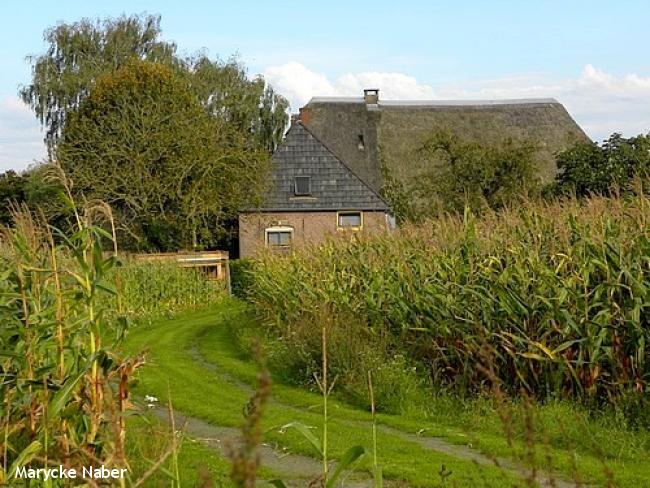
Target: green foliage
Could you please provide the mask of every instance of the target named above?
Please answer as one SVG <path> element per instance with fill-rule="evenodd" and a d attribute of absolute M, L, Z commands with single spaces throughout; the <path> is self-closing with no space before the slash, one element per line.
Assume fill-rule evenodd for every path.
<path fill-rule="evenodd" d="M 283 138 L 287 125 L 288 101 L 274 91 L 259 75 L 250 81 L 245 68 L 235 57 L 224 63 L 218 60 L 211 60 L 203 55 L 184 61 L 191 88 L 210 115 L 231 125 L 244 134 L 250 134 L 252 145 L 272 153 Z"/>
<path fill-rule="evenodd" d="M 601 145 L 594 143 L 580 142 L 557 156 L 557 163 L 559 171 L 552 189 L 555 194 L 574 193 L 578 196 L 587 196 L 593 193 L 606 195 L 614 191 L 630 191 L 634 185 L 634 179 L 647 177 L 650 171 L 650 135 L 641 135 L 630 138 L 624 138 L 619 134 L 615 133 Z"/>
<path fill-rule="evenodd" d="M 0 242 L 0 353 L 3 359 L 0 368 L 0 396 L 3 400 L 0 426 L 4 434 L 3 466 L 0 470 L 0 483 L 7 483 L 16 475 L 15 468 L 29 463 L 34 467 L 61 463 L 78 468 L 98 461 L 114 468 L 127 465 L 123 455 L 124 425 L 121 417 L 125 410 L 129 376 L 138 365 L 137 360 L 128 360 L 118 357 L 104 343 L 104 333 L 108 325 L 98 298 L 113 291 L 106 277 L 115 262 L 114 257 L 103 255 L 101 241 L 111 238 L 84 215 L 77 214 L 77 230 L 67 236 L 54 229 L 61 244 L 57 245 L 51 232 L 34 220 L 30 213 L 22 210 L 14 212 L 15 227 L 3 230 Z"/>
<path fill-rule="evenodd" d="M 224 282 L 208 281 L 201 270 L 189 268 L 181 268 L 174 262 L 151 262 L 125 259 L 111 271 L 109 278 L 116 291 L 115 295 L 104 297 L 109 316 L 113 319 L 123 317 L 131 320 L 148 321 L 162 317 L 170 317 L 177 313 L 217 303 L 225 296 Z"/>
<path fill-rule="evenodd" d="M 231 286 L 233 295 L 241 298 L 245 298 L 247 290 L 251 284 L 253 277 L 252 273 L 253 263 L 251 259 L 239 259 L 230 261 L 230 266 Z"/>
<path fill-rule="evenodd" d="M 74 184 L 73 190 L 78 197 L 103 201 L 111 205 L 117 219 L 121 247 L 149 250 L 172 250 L 214 246 L 222 221 L 260 194 L 268 160 L 266 153 L 251 146 L 237 129 L 208 115 L 191 92 L 184 77 L 164 65 L 138 61 L 98 78 L 91 93 L 68 118 L 57 153 L 60 164 Z"/>
<path fill-rule="evenodd" d="M 382 185 L 380 190 L 383 198 L 389 203 L 391 211 L 395 217 L 397 225 L 401 225 L 407 222 L 414 222 L 418 221 L 418 215 L 414 198 L 415 195 L 409 190 L 405 184 L 394 177 L 386 164 L 381 162 Z"/>
<path fill-rule="evenodd" d="M 491 209 L 496 210 L 538 193 L 538 182 L 535 176 L 535 164 L 534 157 L 537 147 L 529 142 L 507 139 L 488 145 L 465 140 L 447 131 L 436 131 L 410 155 L 410 164 L 425 168 L 417 177 L 409 181 L 402 181 L 393 174 L 386 165 L 382 164 L 382 195 L 389 203 L 398 223 L 417 222 L 449 212 L 462 214 L 467 206 L 476 213 Z"/>
<path fill-rule="evenodd" d="M 71 175 L 76 199 L 102 199 L 114 207 L 118 221 L 120 247 L 141 250 L 172 250 L 222 246 L 232 240 L 230 220 L 239 207 L 251 205 L 261 194 L 267 156 L 281 140 L 287 124 L 287 102 L 259 77 L 249 79 L 246 69 L 235 57 L 224 62 L 199 55 L 184 58 L 177 55 L 175 44 L 161 40 L 160 16 L 135 15 L 103 20 L 84 19 L 70 24 L 63 23 L 45 32 L 47 51 L 33 59 L 33 76 L 30 84 L 19 91 L 22 99 L 30 105 L 45 128 L 49 152 Z M 56 188 L 37 184 L 32 190 L 35 202 L 26 195 L 24 201 L 41 207 L 52 223 L 63 228 L 69 215 L 62 214 Z"/>
<path fill-rule="evenodd" d="M 534 155 L 537 147 L 530 143 L 508 139 L 489 145 L 466 141 L 448 132 L 437 132 L 418 149 L 415 157 L 428 168 L 413 184 L 411 188 L 416 199 L 417 214 L 420 218 L 435 215 L 435 211 L 462 213 L 467 205 L 475 212 L 487 209 L 497 209 L 520 200 L 534 190 L 537 183 L 534 177 Z"/>
<path fill-rule="evenodd" d="M 60 229 L 74 231 L 74 215 L 62 194 L 64 189 L 54 176 L 56 172 L 51 164 L 39 164 L 19 174 L 11 170 L 0 175 L 0 224 L 7 226 L 13 224 L 12 211 L 12 206 L 19 206 L 25 204 L 30 208 L 42 213 L 51 225 Z"/>
<path fill-rule="evenodd" d="M 8 226 L 13 221 L 11 211 L 11 204 L 15 203 L 19 204 L 25 201 L 25 192 L 26 178 L 12 170 L 0 174 L 0 225 Z"/>
<path fill-rule="evenodd" d="M 61 23 L 45 32 L 46 52 L 31 58 L 33 71 L 31 83 L 20 90 L 20 97 L 31 107 L 46 130 L 46 140 L 51 150 L 58 144 L 69 113 L 78 109 L 99 77 L 119 69 L 135 60 L 144 60 L 167 65 L 188 78 L 192 92 L 208 113 L 218 119 L 231 124 L 250 138 L 256 148 L 272 150 L 281 140 L 288 121 L 286 111 L 289 104 L 259 77 L 249 81 L 244 67 L 234 58 L 225 63 L 210 60 L 204 55 L 183 58 L 176 53 L 176 44 L 161 39 L 160 16 L 144 15 L 134 15 L 100 20 L 85 19 L 72 23 Z"/>
<path fill-rule="evenodd" d="M 160 17 L 132 15 L 113 19 L 97 20 L 85 19 L 70 24 L 60 23 L 43 33 L 47 48 L 45 53 L 32 58 L 33 68 L 31 83 L 20 90 L 20 97 L 31 107 L 46 130 L 46 140 L 51 149 L 55 146 L 64 127 L 68 113 L 77 109 L 89 92 L 95 80 L 101 75 L 119 68 L 134 58 L 155 61 L 171 62 L 176 49 L 174 44 L 160 40 Z"/>
<path fill-rule="evenodd" d="M 337 362 L 349 357 L 374 368 L 365 351 L 375 351 L 375 357 L 401 350 L 416 365 L 423 363 L 435 388 L 451 389 L 465 395 L 496 384 L 514 396 L 524 391 L 537 398 L 574 398 L 594 403 L 623 402 L 630 394 L 640 407 L 650 380 L 650 359 L 648 355 L 650 294 L 647 257 L 650 253 L 648 197 L 639 195 L 628 200 L 595 198 L 583 204 L 570 200 L 550 204 L 525 204 L 521 208 L 501 211 L 498 215 L 488 213 L 479 222 L 467 213 L 464 219 L 449 217 L 431 221 L 418 228 L 408 227 L 395 234 L 331 242 L 321 247 L 288 257 L 269 256 L 255 263 L 253 284 L 247 295 L 268 322 L 270 332 L 300 357 L 314 357 L 318 349 L 313 325 L 316 312 L 325 303 L 331 305 L 333 319 L 331 364 L 334 375 Z M 356 318 L 362 317 L 366 327 L 350 327 Z M 349 340 L 336 341 L 337 334 Z"/>

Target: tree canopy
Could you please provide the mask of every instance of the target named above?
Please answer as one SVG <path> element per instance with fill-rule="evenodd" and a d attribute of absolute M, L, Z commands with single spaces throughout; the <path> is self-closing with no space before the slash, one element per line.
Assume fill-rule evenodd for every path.
<path fill-rule="evenodd" d="M 574 192 L 578 196 L 586 196 L 593 193 L 604 194 L 609 194 L 612 190 L 623 191 L 629 190 L 637 176 L 647 177 L 650 172 L 650 134 L 627 138 L 622 137 L 620 133 L 614 133 L 601 145 L 594 143 L 579 143 L 558 155 L 557 160 L 559 171 L 556 178 L 554 188 L 556 194 Z"/>
<path fill-rule="evenodd" d="M 20 90 L 20 96 L 33 110 L 46 130 L 46 141 L 50 149 L 58 140 L 69 111 L 76 109 L 89 92 L 93 82 L 102 74 L 118 68 L 133 58 L 169 62 L 173 60 L 176 49 L 174 44 L 160 40 L 160 16 L 123 16 L 116 19 L 95 20 L 85 19 L 70 24 L 62 23 L 45 31 L 44 39 L 48 46 L 44 54 L 29 57 L 33 65 L 31 83 Z"/>
<path fill-rule="evenodd" d="M 69 113 L 56 154 L 61 166 L 73 182 L 75 194 L 90 199 L 101 199 L 112 206 L 120 224 L 122 243 L 134 248 L 148 250 L 164 250 L 214 245 L 221 223 L 258 194 L 264 179 L 268 155 L 234 125 L 209 114 L 192 91 L 187 78 L 171 67 L 146 61 L 131 61 L 123 67 L 98 77 L 91 91 L 81 102 L 78 109 Z"/>
<path fill-rule="evenodd" d="M 390 202 L 399 221 L 407 220 L 418 221 L 442 212 L 463 212 L 466 205 L 473 211 L 481 211 L 487 208 L 498 209 L 536 190 L 538 183 L 535 178 L 534 161 L 535 145 L 528 142 L 507 139 L 487 145 L 472 141 L 467 141 L 447 131 L 435 131 L 411 156 L 413 163 L 426 169 L 415 179 L 409 182 L 400 182 L 385 173 L 383 193 Z"/>
<path fill-rule="evenodd" d="M 211 115 L 237 125 L 243 131 L 249 133 L 260 147 L 272 151 L 281 139 L 287 124 L 287 101 L 275 93 L 260 76 L 250 81 L 243 65 L 234 58 L 224 62 L 201 55 L 185 58 L 178 55 L 175 43 L 161 40 L 160 16 L 142 16 L 135 15 L 103 20 L 84 19 L 73 23 L 62 23 L 46 31 L 43 37 L 48 46 L 44 54 L 30 57 L 32 64 L 32 82 L 20 89 L 20 96 L 33 110 L 44 127 L 48 146 L 52 151 L 58 142 L 69 112 L 77 109 L 90 92 L 94 82 L 100 76 L 118 69 L 133 60 L 145 60 L 168 65 L 189 78 L 189 85 L 193 93 Z"/>

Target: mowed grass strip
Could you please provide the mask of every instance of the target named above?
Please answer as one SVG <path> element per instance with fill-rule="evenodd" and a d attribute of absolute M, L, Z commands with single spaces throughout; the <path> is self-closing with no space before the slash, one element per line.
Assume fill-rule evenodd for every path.
<path fill-rule="evenodd" d="M 125 346 L 131 354 L 149 349 L 147 364 L 140 371 L 136 394 L 153 395 L 166 403 L 169 390 L 174 408 L 188 415 L 202 419 L 216 425 L 236 427 L 242 423 L 242 410 L 248 399 L 247 392 L 195 360 L 190 350 L 195 347 L 216 351 L 225 346 L 223 335 L 217 338 L 207 335 L 209 331 L 225 329 L 225 320 L 231 317 L 232 301 L 226 301 L 222 305 L 206 311 L 184 315 L 172 320 L 157 322 L 132 329 Z M 380 433 L 378 439 L 382 467 L 387 478 L 404 480 L 416 486 L 439 486 L 441 481 L 439 473 L 443 465 L 450 471 L 457 486 L 476 486 L 484 483 L 490 486 L 503 486 L 513 481 L 513 476 L 494 466 L 478 466 L 473 462 L 423 448 L 417 444 L 386 433 Z M 279 427 L 292 422 L 301 422 L 314 428 L 316 434 L 320 435 L 322 420 L 317 402 L 309 402 L 317 399 L 301 390 L 275 386 L 274 390 L 281 391 L 282 401 L 291 400 L 291 390 L 295 390 L 296 408 L 288 408 L 284 405 L 270 404 L 263 421 L 266 432 L 265 441 L 284 447 L 293 452 L 314 456 L 314 451 L 301 436 L 290 429 L 282 432 Z M 337 459 L 352 445 L 371 446 L 371 431 L 364 425 L 358 425 L 357 420 L 368 420 L 369 416 L 363 412 L 339 405 L 332 408 L 333 416 L 329 424 L 329 443 L 331 455 Z M 360 469 L 368 470 L 370 466 L 370 455 L 360 462 Z M 249 366 L 242 366 L 243 376 L 250 378 L 252 371 Z"/>

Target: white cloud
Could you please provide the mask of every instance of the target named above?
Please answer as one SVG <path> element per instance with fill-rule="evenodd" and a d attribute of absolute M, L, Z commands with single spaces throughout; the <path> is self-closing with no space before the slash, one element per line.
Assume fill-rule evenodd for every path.
<path fill-rule="evenodd" d="M 433 98 L 435 94 L 432 88 L 427 85 L 419 84 L 415 78 L 401 73 L 391 72 L 368 72 L 344 74 L 335 80 L 331 81 L 324 75 L 312 71 L 298 62 L 290 62 L 285 64 L 271 67 L 265 70 L 264 77 L 277 91 L 287 97 L 294 111 L 305 104 L 312 96 L 361 96 L 364 88 L 379 88 L 382 96 L 387 99 L 394 99 Z"/>
<path fill-rule="evenodd" d="M 32 163 L 45 157 L 46 151 L 40 126 L 33 114 L 17 97 L 5 97 L 0 100 L 0 172 L 9 169 L 22 170 Z"/>
<path fill-rule="evenodd" d="M 576 79 L 553 80 L 542 76 L 528 76 L 510 79 L 493 80 L 462 85 L 458 87 L 440 88 L 438 94 L 447 98 L 497 98 L 554 97 L 564 104 L 567 109 L 583 128 L 589 136 L 597 140 L 602 140 L 615 131 L 631 136 L 650 131 L 650 77 L 643 77 L 637 74 L 630 74 L 620 77 L 614 76 L 588 63 Z"/>
<path fill-rule="evenodd" d="M 333 80 L 296 62 L 292 62 L 268 68 L 264 73 L 265 77 L 277 90 L 288 98 L 294 111 L 305 104 L 313 96 L 327 95 L 350 96 L 361 96 L 363 88 L 380 88 L 381 99 L 482 99 L 543 98 L 552 97 L 558 99 L 589 135 L 596 140 L 604 139 L 615 130 L 630 136 L 650 131 L 650 78 L 633 73 L 620 77 L 608 73 L 590 64 L 586 65 L 578 77 L 571 79 L 553 79 L 543 75 L 522 75 L 433 87 L 419 82 L 413 77 L 400 73 L 378 72 L 350 73 Z"/>
<path fill-rule="evenodd" d="M 553 79 L 543 75 L 521 75 L 496 79 L 432 86 L 420 82 L 412 76 L 394 72 L 372 72 L 348 73 L 333 80 L 297 62 L 290 62 L 265 69 L 264 76 L 279 92 L 288 98 L 294 111 L 305 104 L 312 96 L 361 96 L 363 88 L 380 88 L 381 99 L 493 99 L 554 97 L 564 104 L 569 112 L 593 139 L 602 140 L 617 130 L 628 136 L 650 132 L 650 77 L 632 73 L 622 76 L 615 76 L 589 64 L 585 66 L 577 78 Z M 47 155 L 40 126 L 30 110 L 16 97 L 0 98 L 0 172 L 9 168 L 22 169 Z"/>

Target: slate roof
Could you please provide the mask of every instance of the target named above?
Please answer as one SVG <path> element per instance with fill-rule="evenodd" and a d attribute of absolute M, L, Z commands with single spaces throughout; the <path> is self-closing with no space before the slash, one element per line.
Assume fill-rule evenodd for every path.
<path fill-rule="evenodd" d="M 289 130 L 283 143 L 278 147 L 273 155 L 270 188 L 261 207 L 255 210 L 262 211 L 332 211 L 343 210 L 384 211 L 388 210 L 388 205 L 379 195 L 354 174 L 350 168 L 300 123 L 294 123 Z M 311 196 L 305 197 L 295 195 L 295 176 L 311 176 Z"/>

